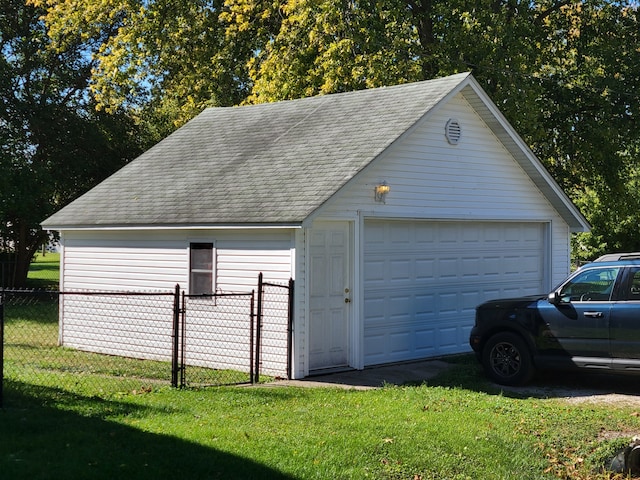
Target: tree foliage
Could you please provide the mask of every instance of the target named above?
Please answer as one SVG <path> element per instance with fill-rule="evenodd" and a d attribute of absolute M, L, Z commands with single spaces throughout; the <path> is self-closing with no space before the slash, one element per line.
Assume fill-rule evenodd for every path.
<path fill-rule="evenodd" d="M 19 286 L 24 284 L 33 253 L 48 239 L 38 225 L 43 219 L 111 173 L 141 149 L 131 119 L 120 111 L 113 115 L 96 111 L 94 103 L 87 94 L 87 87 L 93 63 L 84 43 L 70 40 L 64 49 L 53 50 L 41 17 L 45 12 L 20 0 L 0 0 L 0 108 L 3 113 L 0 123 L 0 263 L 4 263 L 2 280 Z"/>
<path fill-rule="evenodd" d="M 58 48 L 67 48 L 68 39 L 78 35 L 85 42 L 99 45 L 94 54 L 95 63 L 90 86 L 98 107 L 110 111 L 123 106 L 164 120 L 167 125 L 158 132 L 164 134 L 190 119 L 208 105 L 233 105 L 242 101 L 248 93 L 246 58 L 254 52 L 250 44 L 228 41 L 224 27 L 219 18 L 222 4 L 214 0 L 192 0 L 183 2 L 171 0 L 77 0 L 69 1 L 47 0 L 33 0 L 34 5 L 47 9 L 46 20 L 50 37 Z"/>
<path fill-rule="evenodd" d="M 586 259 L 607 250 L 640 249 L 640 236 L 633 227 L 639 223 L 638 164 L 638 130 L 635 126 L 639 105 L 640 46 L 637 2 L 603 0 L 389 0 L 221 0 L 31 0 L 47 11 L 46 21 L 53 44 L 64 49 L 79 31 L 83 41 L 99 44 L 90 84 L 98 105 L 109 110 L 123 106 L 146 112 L 143 118 L 154 118 L 160 136 L 193 116 L 205 106 L 266 102 L 408 82 L 471 70 L 508 119 L 591 221 L 593 233 L 576 237 L 576 255 Z"/>

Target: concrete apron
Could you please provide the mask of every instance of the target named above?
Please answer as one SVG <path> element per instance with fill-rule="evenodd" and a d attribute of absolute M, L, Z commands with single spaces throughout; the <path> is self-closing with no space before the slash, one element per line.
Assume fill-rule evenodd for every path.
<path fill-rule="evenodd" d="M 364 370 L 352 370 L 314 375 L 300 380 L 277 380 L 260 386 L 289 386 L 312 387 L 327 387 L 364 390 L 378 388 L 388 385 L 420 384 L 436 376 L 452 365 L 440 360 L 424 360 L 422 361 L 402 363 L 365 368 Z"/>

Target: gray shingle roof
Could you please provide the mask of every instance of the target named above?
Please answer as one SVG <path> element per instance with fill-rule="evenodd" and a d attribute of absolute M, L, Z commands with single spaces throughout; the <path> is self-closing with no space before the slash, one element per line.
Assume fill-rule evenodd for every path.
<path fill-rule="evenodd" d="M 588 223 L 470 75 L 465 73 L 429 81 L 259 105 L 208 109 L 100 184 L 44 221 L 42 227 L 53 229 L 120 227 L 247 225 L 299 225 L 303 221 L 449 95 L 462 92 L 523 169 L 574 231 L 588 231 Z"/>
<path fill-rule="evenodd" d="M 43 222 L 43 226 L 51 228 L 93 226 L 252 224 L 299 224 L 470 75 L 465 73 L 444 78 L 395 86 L 273 103 L 239 107 L 209 108 L 106 180 Z"/>

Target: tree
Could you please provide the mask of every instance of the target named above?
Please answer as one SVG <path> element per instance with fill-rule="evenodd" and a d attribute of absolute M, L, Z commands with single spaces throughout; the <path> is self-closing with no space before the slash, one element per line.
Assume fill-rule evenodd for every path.
<path fill-rule="evenodd" d="M 91 85 L 99 106 L 108 109 L 136 105 L 163 118 L 160 135 L 190 118 L 206 106 L 275 101 L 421 80 L 470 70 L 521 135 L 592 222 L 593 234 L 576 237 L 576 251 L 580 258 L 589 258 L 608 250 L 640 247 L 640 234 L 624 234 L 620 226 L 640 224 L 637 190 L 639 130 L 635 126 L 639 106 L 640 43 L 637 1 L 590 0 L 542 0 L 528 3 L 518 0 L 338 0 L 196 0 L 190 3 L 165 0 L 32 0 L 47 10 L 46 20 L 53 43 L 63 48 L 76 31 L 100 44 Z"/>
<path fill-rule="evenodd" d="M 32 0 L 33 4 L 45 9 L 49 37 L 57 48 L 67 48 L 69 38 L 79 37 L 84 41 L 97 45 L 94 55 L 95 62 L 90 80 L 90 87 L 98 108 L 110 111 L 123 107 L 143 113 L 141 119 L 151 115 L 165 125 L 158 132 L 162 137 L 193 117 L 205 107 L 211 105 L 230 106 L 240 103 L 248 93 L 247 58 L 254 53 L 250 43 L 230 42 L 226 35 L 224 24 L 220 20 L 221 2 L 214 0 L 193 0 L 182 2 L 167 0 L 78 0 L 71 2 L 52 0 Z"/>
<path fill-rule="evenodd" d="M 640 193 L 637 189 L 640 132 L 635 126 L 639 114 L 640 48 L 638 9 L 618 3 L 596 2 L 574 2 L 558 10 L 555 30 L 561 41 L 555 41 L 556 48 L 553 56 L 547 53 L 546 69 L 550 80 L 544 96 L 550 104 L 546 109 L 549 126 L 546 137 L 535 146 L 536 153 L 542 158 L 561 185 L 569 192 L 594 227 L 589 235 L 579 235 L 574 238 L 574 256 L 579 260 L 586 260 L 611 251 L 634 251 L 640 249 L 640 236 L 636 232 L 640 217 Z"/>
<path fill-rule="evenodd" d="M 260 48 L 249 64 L 253 87 L 249 102 L 267 102 L 321 94 L 363 89 L 424 79 L 420 59 L 421 52 L 410 11 L 403 2 L 380 0 L 357 2 L 334 0 L 312 1 L 300 0 L 287 3 L 281 8 L 282 20 L 272 39 Z M 230 15 L 226 18 L 231 22 L 230 31 L 243 30 L 252 19 L 261 17 L 260 12 L 254 12 L 247 15 Z"/>
<path fill-rule="evenodd" d="M 607 1 L 547 0 L 532 3 L 513 0 L 440 1 L 436 0 L 384 0 L 359 2 L 332 0 L 297 0 L 284 5 L 279 29 L 250 62 L 253 89 L 249 102 L 271 101 L 425 79 L 470 69 L 510 121 L 594 225 L 592 234 L 576 236 L 574 253 L 577 260 L 592 258 L 608 250 L 640 250 L 640 235 L 633 226 L 640 224 L 640 194 L 637 190 L 639 130 L 635 126 L 639 111 L 640 40 L 637 4 Z M 229 17 L 237 30 L 261 15 L 257 12 Z"/>
<path fill-rule="evenodd" d="M 42 17 L 43 10 L 25 4 L 24 0 L 0 0 L 0 108 L 4 113 L 0 121 L 0 252 L 4 268 L 2 282 L 17 286 L 24 286 L 32 255 L 48 240 L 48 234 L 39 228 L 39 222 L 104 178 L 141 150 L 141 139 L 132 120 L 121 111 L 111 114 L 97 111 L 87 91 L 87 87 L 93 65 L 88 44 L 70 41 L 65 49 L 55 50 L 51 46 Z"/>

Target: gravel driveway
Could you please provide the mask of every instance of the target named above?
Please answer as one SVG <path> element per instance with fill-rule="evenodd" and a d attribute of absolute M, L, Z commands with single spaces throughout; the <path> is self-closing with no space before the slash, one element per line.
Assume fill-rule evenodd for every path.
<path fill-rule="evenodd" d="M 555 372 L 551 373 L 542 372 L 538 374 L 530 384 L 520 387 L 501 387 L 506 392 L 511 392 L 519 396 L 542 398 L 555 398 L 564 400 L 570 403 L 600 403 L 613 404 L 640 408 L 640 376 L 612 375 L 576 372 L 564 373 Z"/>

